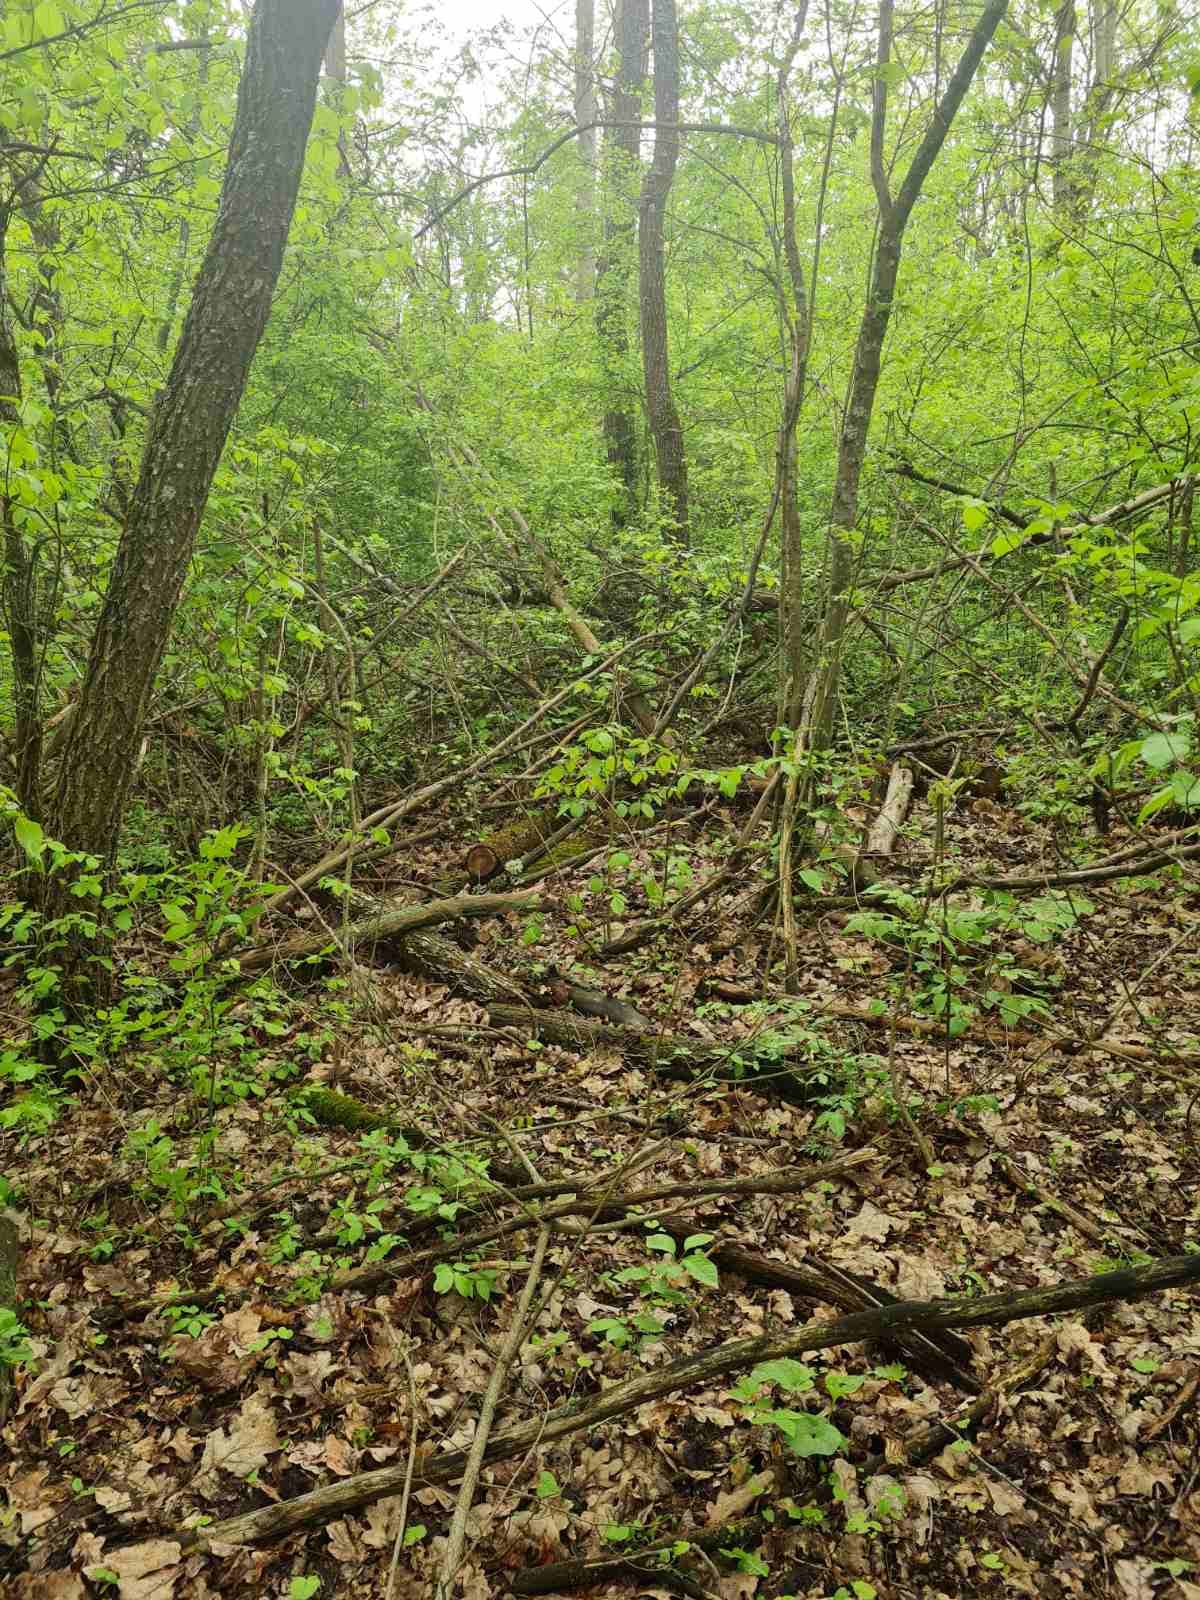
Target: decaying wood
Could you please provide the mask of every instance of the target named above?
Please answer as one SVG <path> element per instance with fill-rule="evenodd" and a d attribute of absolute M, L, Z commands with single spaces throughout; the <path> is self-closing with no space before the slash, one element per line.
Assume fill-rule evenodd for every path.
<path fill-rule="evenodd" d="M 529 1004 L 520 984 L 461 950 L 453 942 L 427 930 L 407 931 L 397 947 L 399 964 L 439 983 L 447 983 L 465 997 L 482 1002 L 525 1006 Z"/>
<path fill-rule="evenodd" d="M 544 901 L 535 892 L 521 894 L 465 895 L 416 903 L 407 902 L 384 904 L 379 909 L 339 930 L 338 941 L 344 951 L 394 938 L 464 917 L 485 917 L 509 911 L 544 909 Z M 285 963 L 316 955 L 329 948 L 331 942 L 327 932 L 314 934 L 300 933 L 274 944 L 258 946 L 240 956 L 242 972 L 255 972 L 278 963 Z"/>
<path fill-rule="evenodd" d="M 768 1257 L 735 1244 L 718 1241 L 705 1250 L 720 1270 L 733 1273 L 747 1281 L 767 1288 L 782 1289 L 796 1297 L 817 1298 L 849 1313 L 895 1302 L 895 1296 L 867 1280 L 809 1256 L 799 1265 Z M 931 1335 L 913 1328 L 893 1341 L 911 1366 L 928 1378 L 948 1381 L 967 1393 L 977 1393 L 981 1386 L 968 1370 L 972 1356 L 971 1346 L 955 1334 L 943 1331 Z M 662 1225 L 662 1231 L 673 1236 L 681 1248 L 687 1236 L 701 1229 L 699 1221 L 686 1227 L 674 1222 Z"/>
<path fill-rule="evenodd" d="M 669 1079 L 690 1080 L 704 1074 L 713 1074 L 725 1081 L 735 1081 L 754 1093 L 768 1092 L 796 1104 L 807 1104 L 826 1088 L 808 1079 L 803 1069 L 776 1060 L 759 1070 L 754 1070 L 755 1046 L 754 1038 L 715 1044 L 684 1035 L 668 1035 L 586 1021 L 559 1010 L 528 1010 L 499 1005 L 488 1007 L 489 1020 L 496 1027 L 512 1027 L 571 1049 L 613 1049 L 658 1075 Z M 738 1077 L 739 1064 L 745 1076 Z"/>
<path fill-rule="evenodd" d="M 911 769 L 897 761 L 891 768 L 885 800 L 868 834 L 864 853 L 875 857 L 886 857 L 892 853 L 912 799 L 914 777 Z"/>
<path fill-rule="evenodd" d="M 1163 1258 L 1138 1267 L 1041 1288 L 979 1297 L 955 1297 L 932 1301 L 906 1301 L 801 1327 L 727 1342 L 628 1378 L 595 1396 L 586 1394 L 493 1437 L 485 1453 L 485 1465 L 506 1460 L 628 1414 L 645 1403 L 697 1384 L 710 1384 L 758 1363 L 893 1335 L 911 1329 L 998 1327 L 1020 1319 L 1076 1311 L 1089 1306 L 1130 1301 L 1200 1281 L 1200 1254 Z M 180 1542 L 182 1553 L 268 1543 L 297 1530 L 326 1523 L 398 1492 L 406 1475 L 403 1466 L 393 1466 L 343 1479 L 295 1498 L 274 1503 L 198 1529 L 177 1529 L 171 1536 Z M 457 1482 L 466 1465 L 466 1452 L 454 1451 L 424 1459 L 414 1480 L 422 1488 Z"/>

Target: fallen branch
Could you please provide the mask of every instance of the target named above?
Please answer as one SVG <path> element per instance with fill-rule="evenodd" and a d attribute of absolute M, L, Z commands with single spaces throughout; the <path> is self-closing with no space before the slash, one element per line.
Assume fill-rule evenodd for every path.
<path fill-rule="evenodd" d="M 868 833 L 864 854 L 875 857 L 887 857 L 892 853 L 912 799 L 914 780 L 913 770 L 897 761 L 892 766 L 884 802 Z"/>
<path fill-rule="evenodd" d="M 344 953 L 362 944 L 394 938 L 464 917 L 485 917 L 512 910 L 544 910 L 544 900 L 532 891 L 522 894 L 464 895 L 418 903 L 387 904 L 340 930 L 338 940 Z M 285 963 L 320 954 L 331 946 L 328 933 L 296 934 L 278 943 L 257 946 L 239 957 L 242 973 L 258 971 L 277 963 Z"/>
<path fill-rule="evenodd" d="M 1138 1267 L 1047 1287 L 979 1297 L 955 1297 L 932 1301 L 902 1301 L 873 1310 L 804 1325 L 795 1330 L 730 1341 L 632 1377 L 595 1395 L 583 1395 L 492 1438 L 485 1452 L 485 1464 L 494 1464 L 628 1414 L 644 1404 L 695 1384 L 710 1384 L 758 1363 L 888 1336 L 911 1328 L 936 1329 L 999 1326 L 1030 1317 L 1075 1311 L 1091 1306 L 1133 1300 L 1200 1281 L 1200 1254 L 1166 1257 Z M 184 1555 L 236 1545 L 263 1545 L 305 1527 L 321 1525 L 399 1492 L 405 1477 L 405 1467 L 393 1466 L 343 1479 L 295 1498 L 273 1503 L 199 1529 L 180 1529 L 174 1534 Z M 422 1488 L 457 1482 L 466 1466 L 466 1452 L 456 1451 L 425 1459 L 414 1480 Z"/>
<path fill-rule="evenodd" d="M 776 1059 L 756 1063 L 756 1039 L 713 1043 L 684 1035 L 670 1035 L 587 1021 L 561 1010 L 535 1010 L 496 1005 L 488 1007 L 488 1019 L 495 1027 L 513 1027 L 550 1042 L 572 1049 L 613 1049 L 656 1074 L 669 1079 L 690 1080 L 705 1073 L 720 1073 L 723 1080 L 735 1082 L 754 1093 L 768 1092 L 796 1104 L 807 1104 L 826 1087 Z"/>
<path fill-rule="evenodd" d="M 591 1192 L 538 1208 L 530 1205 L 518 1216 L 405 1255 L 335 1273 L 330 1286 L 336 1292 L 366 1292 L 395 1281 L 418 1275 L 445 1258 L 450 1247 L 461 1256 L 542 1223 L 581 1215 L 597 1221 L 618 1220 L 666 1200 L 727 1197 L 748 1194 L 795 1194 L 874 1159 L 877 1153 L 868 1146 L 819 1165 L 803 1168 L 789 1168 L 748 1178 L 732 1179 L 691 1179 L 608 1196 L 600 1200 Z"/>
<path fill-rule="evenodd" d="M 973 1026 L 956 1036 L 956 1042 L 968 1041 L 1049 1047 L 1057 1051 L 1082 1054 L 1094 1051 L 1137 1062 L 1158 1063 L 1161 1055 L 1149 1047 L 1101 1036 L 1095 1039 L 1049 1036 L 1015 1028 Z M 848 1004 L 810 1000 L 806 1002 L 819 1013 L 866 1026 L 884 1029 L 894 1026 L 901 1031 L 919 1037 L 945 1038 L 945 1021 L 908 1016 L 892 1017 L 888 1012 L 874 1013 Z M 1172 1050 L 1172 1060 L 1178 1064 L 1200 1067 L 1200 1053 Z M 728 987 L 715 991 L 728 994 Z"/>
<path fill-rule="evenodd" d="M 464 784 L 522 744 L 531 730 L 578 691 L 579 684 L 610 669 L 624 656 L 660 636 L 656 633 L 632 640 L 573 675 L 568 684 L 544 702 L 516 729 L 466 767 L 385 804 L 361 819 L 351 836 L 328 853 L 266 902 L 265 912 L 277 911 L 311 885 L 356 857 L 378 830 L 392 827 L 397 821 Z"/>

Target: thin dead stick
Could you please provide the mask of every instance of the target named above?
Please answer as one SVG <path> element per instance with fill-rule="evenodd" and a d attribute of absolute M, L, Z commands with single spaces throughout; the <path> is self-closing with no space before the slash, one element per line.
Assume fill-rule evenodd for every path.
<path fill-rule="evenodd" d="M 484 1394 L 475 1433 L 467 1459 L 447 1541 L 447 1545 L 434 1593 L 435 1600 L 450 1600 L 454 1579 L 463 1558 L 468 1520 L 500 1397 L 509 1372 L 526 1338 L 529 1327 L 529 1312 L 535 1290 L 541 1277 L 552 1230 L 547 1225 L 539 1230 L 533 1256 L 508 1334 L 501 1348 Z"/>
<path fill-rule="evenodd" d="M 400 1553 L 402 1548 L 407 1525 L 408 1510 L 414 1474 L 418 1433 L 418 1412 L 415 1376 L 408 1346 L 407 1342 L 400 1344 L 400 1352 L 407 1374 L 411 1421 L 408 1453 L 402 1491 L 398 1525 L 393 1546 L 387 1591 L 387 1600 L 394 1600 Z"/>

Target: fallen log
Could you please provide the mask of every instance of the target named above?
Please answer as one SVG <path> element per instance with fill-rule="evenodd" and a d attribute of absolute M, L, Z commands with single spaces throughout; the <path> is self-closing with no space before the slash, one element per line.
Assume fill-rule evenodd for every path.
<path fill-rule="evenodd" d="M 377 910 L 339 930 L 336 942 L 343 951 L 405 935 L 463 917 L 485 917 L 512 910 L 545 910 L 546 901 L 534 891 L 521 894 L 463 895 L 417 903 L 386 903 Z M 317 955 L 329 949 L 333 943 L 327 931 L 316 933 L 299 933 L 276 943 L 257 946 L 239 956 L 242 973 L 259 971 L 278 962 L 286 963 Z"/>
<path fill-rule="evenodd" d="M 897 761 L 892 766 L 884 802 L 868 833 L 864 854 L 876 857 L 888 857 L 892 852 L 912 799 L 914 780 L 913 770 Z"/>
<path fill-rule="evenodd" d="M 614 1384 L 599 1395 L 582 1395 L 490 1439 L 484 1464 L 495 1464 L 625 1415 L 646 1403 L 695 1384 L 709 1384 L 762 1362 L 876 1339 L 917 1327 L 925 1330 L 992 1326 L 1114 1302 L 1127 1302 L 1200 1281 L 1200 1253 L 1164 1258 L 1136 1267 L 1052 1286 L 978 1297 L 953 1297 L 932 1301 L 901 1301 L 872 1310 L 808 1324 L 794 1330 L 729 1341 Z M 181 1554 L 272 1542 L 301 1528 L 322 1525 L 401 1491 L 408 1474 L 407 1464 L 398 1464 L 337 1481 L 295 1498 L 276 1502 L 201 1528 L 175 1530 Z M 423 1459 L 412 1478 L 416 1488 L 455 1483 L 466 1465 L 467 1451 L 455 1451 Z"/>
<path fill-rule="evenodd" d="M 754 1038 L 715 1044 L 684 1035 L 666 1034 L 587 1021 L 560 1010 L 537 1010 L 492 1004 L 488 1009 L 489 1020 L 495 1027 L 512 1027 L 571 1049 L 616 1049 L 627 1058 L 665 1078 L 688 1081 L 708 1072 L 718 1076 L 720 1081 L 735 1082 L 760 1094 L 767 1086 L 773 1094 L 792 1103 L 806 1105 L 828 1088 L 814 1076 L 810 1079 L 776 1057 L 764 1059 Z"/>

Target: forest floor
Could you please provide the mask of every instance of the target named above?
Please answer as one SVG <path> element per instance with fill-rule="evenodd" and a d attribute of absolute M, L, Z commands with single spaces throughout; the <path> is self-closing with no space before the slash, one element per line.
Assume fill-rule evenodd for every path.
<path fill-rule="evenodd" d="M 945 966 L 848 926 L 845 908 L 808 919 L 797 1006 L 762 976 L 778 953 L 745 881 L 680 932 L 602 965 L 569 926 L 601 934 L 565 908 L 570 890 L 597 904 L 586 867 L 546 880 L 565 906 L 527 946 L 515 913 L 469 925 L 473 957 L 510 977 L 539 966 L 542 1005 L 565 974 L 631 1003 L 660 1030 L 737 1051 L 772 1028 L 825 1080 L 813 1104 L 781 1098 L 775 1080 L 708 1071 L 670 1081 L 603 1041 L 572 1049 L 490 1021 L 484 1006 L 374 951 L 371 1017 L 348 1024 L 309 1075 L 456 1149 L 464 1144 L 580 1190 L 691 1189 L 647 1207 L 647 1223 L 556 1231 L 532 1292 L 537 1338 L 524 1342 L 501 1393 L 497 1433 L 695 1351 L 845 1312 L 839 1273 L 906 1300 L 1043 1286 L 1196 1246 L 1200 1206 L 1198 1124 L 1200 1021 L 1200 894 L 1180 878 L 1099 884 L 1072 925 L 959 944 L 960 987 L 1041 997 L 1046 1007 L 1009 1028 L 983 1011 L 955 1038 L 831 1016 L 831 1005 L 909 1015 Z M 423 1466 L 468 1444 L 531 1266 L 540 1212 L 459 1267 L 451 1232 L 516 1215 L 508 1184 L 448 1222 L 441 1270 L 402 1268 L 408 1244 L 390 1240 L 393 1275 L 305 1298 L 305 1277 L 358 1267 L 377 1232 L 403 1236 L 440 1169 L 398 1168 L 373 1194 L 363 1189 L 362 1133 L 312 1125 L 276 1096 L 243 1098 L 212 1112 L 219 1191 L 172 1201 L 172 1174 L 195 1174 L 209 1111 L 135 1059 L 89 1087 L 49 1132 L 5 1149 L 5 1174 L 27 1218 L 19 1285 L 38 1360 L 23 1371 L 0 1447 L 0 1588 L 13 1597 L 432 1596 L 458 1494 L 456 1483 L 420 1485 Z M 848 1344 L 809 1356 L 796 1408 L 825 1418 L 846 1440 L 835 1456 L 789 1451 L 786 1391 L 755 1405 L 733 1371 L 485 1466 L 472 1498 L 456 1592 L 471 1598 L 537 1590 L 533 1567 L 688 1542 L 673 1572 L 651 1560 L 590 1578 L 595 1596 L 929 1597 L 1200 1598 L 1200 1299 L 1185 1288 L 1075 1314 L 966 1330 L 939 1370 L 893 1345 Z M 265 1544 L 187 1554 L 180 1532 L 405 1462 L 415 1440 L 417 1471 L 393 1578 L 399 1493 Z M 983 801 L 948 818 L 945 853 L 965 870 L 1044 872 L 1060 855 L 1050 828 Z M 832 1286 L 789 1291 L 717 1266 L 678 1267 L 666 1231 L 713 1236 L 676 1251 L 706 1257 L 733 1243 Z M 363 870 L 358 886 L 378 894 L 442 878 L 468 819 L 446 818 L 446 843 Z M 959 1418 L 974 1396 L 955 1384 L 955 1358 L 992 1397 L 979 1425 L 922 1450 L 906 1441 L 926 1424 Z M 754 1181 L 860 1150 L 864 1159 L 789 1193 L 753 1193 Z M 918 805 L 896 855 L 896 880 L 928 857 L 933 819 Z M 929 1170 L 895 1111 L 889 1085 L 906 1084 L 936 1161 Z M 677 849 L 718 860 L 723 835 L 711 824 Z M 1144 1047 L 1142 1060 L 1078 1047 L 1098 1034 Z M 185 1288 L 187 1311 L 136 1305 Z M 722 1196 L 710 1182 L 739 1176 L 750 1192 Z"/>

